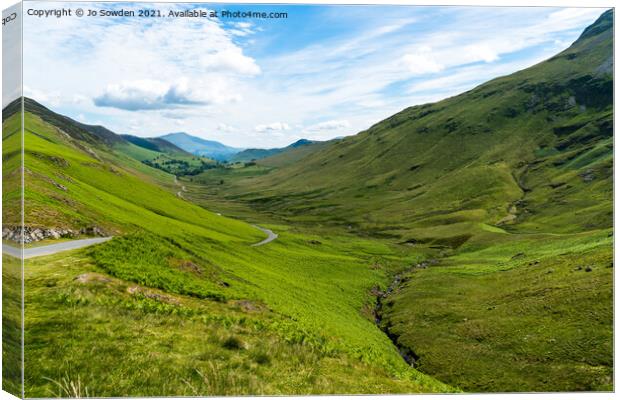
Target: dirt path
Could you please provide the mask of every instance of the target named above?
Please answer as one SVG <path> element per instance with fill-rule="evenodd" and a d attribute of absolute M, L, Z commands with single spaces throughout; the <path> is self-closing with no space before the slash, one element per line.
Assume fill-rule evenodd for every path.
<path fill-rule="evenodd" d="M 264 245 L 271 242 L 276 239 L 278 238 L 278 234 L 277 234 L 270 230 L 259 226 L 253 225 L 255 227 L 263 232 L 269 236 L 265 239 L 257 243 L 251 245 L 252 247 L 256 247 Z"/>
<path fill-rule="evenodd" d="M 185 199 L 182 194 L 183 192 L 187 192 L 186 186 L 182 185 L 178 182 L 177 176 L 175 174 L 174 179 L 174 181 L 175 185 L 180 186 L 181 186 L 181 190 L 177 192 L 177 196 L 182 199 Z"/>
<path fill-rule="evenodd" d="M 23 249 L 24 259 L 55 254 L 60 252 L 82 248 L 110 240 L 113 237 L 104 237 L 100 238 L 93 238 L 76 240 L 29 248 Z M 17 258 L 21 257 L 21 249 L 3 243 L 2 248 L 2 252 Z"/>

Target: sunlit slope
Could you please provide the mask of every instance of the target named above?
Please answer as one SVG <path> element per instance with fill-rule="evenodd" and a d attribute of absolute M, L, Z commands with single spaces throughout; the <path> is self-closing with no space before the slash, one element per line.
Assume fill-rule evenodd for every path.
<path fill-rule="evenodd" d="M 217 240 L 235 240 L 251 242 L 262 236 L 255 229 L 241 222 L 220 217 L 201 208 L 186 202 L 154 184 L 156 178 L 162 178 L 160 171 L 143 166 L 137 161 L 112 152 L 95 142 L 91 145 L 75 139 L 64 132 L 62 128 L 51 125 L 29 111 L 25 113 L 26 217 L 26 225 L 46 227 L 82 228 L 95 225 L 111 233 L 129 232 L 137 228 L 146 228 L 157 231 L 165 232 L 169 224 Z"/>
<path fill-rule="evenodd" d="M 259 334 L 276 336 L 280 342 L 304 345 L 301 353 L 351 363 L 359 372 L 369 365 L 377 369 L 376 383 L 371 386 L 361 377 L 340 388 L 336 383 L 344 377 L 326 370 L 320 382 L 308 379 L 300 383 L 304 392 L 386 392 L 449 391 L 453 389 L 419 373 L 405 363 L 389 339 L 376 327 L 372 314 L 374 299 L 371 288 L 386 285 L 392 273 L 417 259 L 420 255 L 411 249 L 347 236 L 324 237 L 291 231 L 285 226 L 269 226 L 280 235 L 278 240 L 262 247 L 249 246 L 264 239 L 264 234 L 249 224 L 212 213 L 180 198 L 172 188 L 160 185 L 164 181 L 173 186 L 173 176 L 154 169 L 119 151 L 116 143 L 102 140 L 90 132 L 78 129 L 61 116 L 50 111 L 26 108 L 26 225 L 41 227 L 64 227 L 76 230 L 95 226 L 116 238 L 104 244 L 52 257 L 62 265 L 68 262 L 77 268 L 60 277 L 45 268 L 45 259 L 28 261 L 27 269 L 32 272 L 27 279 L 26 297 L 30 314 L 26 315 L 27 356 L 30 360 L 27 393 L 42 395 L 53 386 L 44 379 L 52 368 L 47 362 L 54 359 L 54 379 L 62 379 L 71 366 L 57 368 L 59 358 L 67 362 L 94 343 L 112 343 L 118 339 L 118 322 L 127 318 L 125 309 L 111 310 L 105 305 L 118 301 L 166 325 L 169 299 L 235 304 L 247 300 L 249 307 L 264 310 L 268 315 L 256 317 L 263 321 L 256 334 L 240 331 L 254 342 Z M 66 344 L 66 355 L 57 355 L 53 347 L 37 348 L 36 341 L 56 333 L 57 308 L 67 311 L 77 305 L 88 307 L 75 315 L 109 315 L 111 319 L 103 321 L 89 317 L 90 324 L 110 333 L 101 336 L 87 335 Z M 187 388 L 168 390 L 164 381 L 148 383 L 144 374 L 132 374 L 130 383 L 115 387 L 90 378 L 89 383 L 94 392 L 111 395 L 167 393 L 176 394 L 195 393 Z M 125 359 L 124 355 L 102 356 L 91 357 L 83 371 L 88 377 L 109 370 L 121 376 Z M 83 285 L 77 275 L 94 272 L 120 281 L 121 290 L 116 300 L 100 292 L 99 281 L 94 282 L 95 286 Z M 191 357 L 187 348 L 174 350 L 187 357 L 187 362 L 177 361 L 169 370 L 175 383 L 193 373 Z M 298 393 L 287 385 L 279 386 L 274 367 L 264 367 L 271 378 L 264 393 Z M 228 315 L 215 313 L 206 320 L 211 330 L 224 330 Z M 156 291 L 166 296 L 149 298 L 150 304 L 143 304 L 143 290 Z M 243 347 L 236 358 L 249 367 L 253 360 Z M 156 329 L 147 341 L 155 346 L 165 335 Z M 161 369 L 169 354 L 163 353 L 151 357 Z M 216 362 L 204 355 L 199 364 L 206 368 Z M 203 386 L 197 394 L 222 393 Z M 245 385 L 238 393 L 261 393 Z M 54 301 L 52 310 L 41 300 L 47 297 Z M 195 313 L 174 307 L 172 313 Z"/>
<path fill-rule="evenodd" d="M 16 226 L 20 224 L 21 200 L 21 172 L 21 106 L 20 102 L 15 102 L 10 109 L 8 107 L 3 115 L 2 136 L 2 176 L 3 186 L 2 201 L 3 225 L 8 226 Z M 11 118 L 7 118 L 7 111 L 14 116 Z"/>
<path fill-rule="evenodd" d="M 292 218 L 302 214 L 315 216 L 316 220 L 332 220 L 355 229 L 424 240 L 424 233 L 415 229 L 429 225 L 467 223 L 501 224 L 513 230 L 527 231 L 548 230 L 562 233 L 611 226 L 612 104 L 612 14 L 609 10 L 568 49 L 547 61 L 505 77 L 495 79 L 463 94 L 435 103 L 411 107 L 352 137 L 345 138 L 310 154 L 299 161 L 257 178 L 231 184 L 228 195 L 253 203 L 257 209 L 277 209 Z"/>

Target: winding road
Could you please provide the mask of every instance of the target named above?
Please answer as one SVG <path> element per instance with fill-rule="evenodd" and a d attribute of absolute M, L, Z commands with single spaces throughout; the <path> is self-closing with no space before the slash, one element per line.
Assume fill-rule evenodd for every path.
<path fill-rule="evenodd" d="M 257 243 L 251 245 L 252 247 L 256 247 L 264 245 L 271 242 L 276 239 L 278 238 L 278 234 L 277 234 L 270 230 L 256 225 L 252 225 L 263 232 L 269 236 L 265 239 Z"/>
<path fill-rule="evenodd" d="M 181 191 L 179 191 L 177 192 L 177 196 L 180 198 L 185 199 L 182 194 L 182 192 L 186 192 L 187 191 L 185 186 L 180 184 L 176 176 L 174 176 L 174 183 L 179 186 L 181 186 Z"/>
<path fill-rule="evenodd" d="M 278 234 L 277 234 L 270 230 L 256 225 L 252 225 L 263 232 L 269 236 L 267 238 L 257 243 L 251 245 L 252 247 L 256 247 L 264 245 L 269 243 L 273 241 L 278 238 Z M 181 190 L 177 192 L 177 196 L 182 199 L 186 199 L 183 196 L 183 192 L 187 192 L 186 187 L 179 182 L 177 176 L 173 174 L 174 184 L 180 186 Z M 216 214 L 221 216 L 221 212 Z"/>
<path fill-rule="evenodd" d="M 111 237 L 102 237 L 98 238 L 91 238 L 68 241 L 35 247 L 24 248 L 24 259 L 50 255 L 66 251 L 78 249 L 105 242 L 113 238 Z M 269 236 L 267 238 L 250 246 L 254 247 L 262 246 L 278 238 L 278 235 L 271 230 L 254 225 L 254 226 Z M 5 244 L 2 244 L 2 253 L 18 258 L 22 257 L 20 248 Z"/>
<path fill-rule="evenodd" d="M 24 248 L 23 254 L 25 259 L 55 254 L 60 252 L 82 248 L 110 240 L 113 237 L 104 237 L 100 238 L 96 238 L 82 239 L 29 248 Z M 278 238 L 278 234 L 274 233 L 272 230 L 253 225 L 256 228 L 267 234 L 267 238 L 257 243 L 251 244 L 252 247 L 262 246 L 271 242 Z M 17 258 L 21 257 L 21 248 L 15 247 L 3 243 L 2 248 L 3 253 Z M 181 186 L 181 191 L 177 192 L 178 197 L 183 198 L 182 193 L 186 191 L 186 188 L 179 183 L 176 176 L 174 176 L 174 183 Z"/>
<path fill-rule="evenodd" d="M 102 237 L 100 238 L 93 238 L 76 240 L 29 248 L 24 248 L 24 259 L 55 254 L 60 252 L 82 248 L 110 240 L 113 237 Z M 21 257 L 21 249 L 3 243 L 2 248 L 2 252 L 9 255 L 17 258 Z"/>

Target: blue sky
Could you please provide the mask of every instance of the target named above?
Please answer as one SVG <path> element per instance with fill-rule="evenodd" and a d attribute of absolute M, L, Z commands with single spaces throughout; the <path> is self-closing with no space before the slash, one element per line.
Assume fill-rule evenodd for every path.
<path fill-rule="evenodd" d="M 436 101 L 468 90 L 483 82 L 533 65 L 568 47 L 604 10 L 599 8 L 470 7 L 211 5 L 215 9 L 287 12 L 288 19 L 240 19 L 48 18 L 24 17 L 24 93 L 55 110 L 86 123 L 103 125 L 115 131 L 146 137 L 181 131 L 237 147 L 272 147 L 286 145 L 300 138 L 321 140 L 354 134 L 408 106 Z M 79 3 L 83 9 L 157 9 L 164 12 L 207 7 L 195 4 Z M 27 2 L 26 9 L 77 8 L 75 3 Z"/>

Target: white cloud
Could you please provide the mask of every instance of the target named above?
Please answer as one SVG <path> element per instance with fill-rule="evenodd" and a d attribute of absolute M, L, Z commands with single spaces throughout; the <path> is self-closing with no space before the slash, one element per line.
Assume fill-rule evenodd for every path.
<path fill-rule="evenodd" d="M 311 132 L 333 131 L 337 131 L 352 127 L 348 120 L 331 120 L 312 125 L 306 128 L 306 131 Z"/>
<path fill-rule="evenodd" d="M 257 75 L 261 73 L 261 69 L 252 58 L 245 56 L 240 48 L 232 47 L 221 51 L 217 51 L 211 54 L 207 54 L 202 57 L 202 65 L 207 69 L 216 71 L 229 73 L 232 72 L 244 75 Z"/>
<path fill-rule="evenodd" d="M 103 107 L 112 107 L 130 111 L 168 109 L 182 106 L 197 105 L 220 104 L 226 102 L 239 100 L 241 96 L 229 94 L 225 83 L 216 81 L 205 83 L 201 81 L 190 86 L 189 79 L 181 79 L 171 83 L 154 80 L 125 81 L 117 84 L 109 84 L 101 94 L 93 99 L 96 106 Z"/>
<path fill-rule="evenodd" d="M 263 125 L 258 125 L 255 127 L 255 131 L 263 133 L 264 132 L 279 132 L 286 131 L 290 129 L 290 127 L 287 123 L 281 122 L 274 122 L 269 124 Z"/>
<path fill-rule="evenodd" d="M 437 61 L 434 56 L 431 47 L 425 46 L 420 48 L 417 52 L 404 55 L 402 59 L 403 64 L 411 74 L 417 75 L 441 72 L 445 67 Z"/>
<path fill-rule="evenodd" d="M 237 27 L 241 29 L 248 29 L 252 27 L 252 24 L 248 22 L 238 22 L 234 24 Z"/>
<path fill-rule="evenodd" d="M 217 130 L 221 132 L 231 133 L 237 131 L 237 128 L 233 127 L 235 126 L 228 125 L 224 123 L 219 123 L 217 127 Z"/>
<path fill-rule="evenodd" d="M 487 63 L 490 63 L 499 59 L 497 52 L 490 46 L 486 44 L 474 44 L 476 45 L 466 46 L 464 49 L 465 53 L 469 53 L 468 56 L 473 60 L 477 61 L 481 60 Z"/>
<path fill-rule="evenodd" d="M 279 147 L 289 143 L 302 134 L 323 138 L 358 132 L 408 106 L 436 100 L 461 92 L 498 75 L 512 72 L 553 55 L 577 37 L 581 30 L 599 16 L 602 9 L 500 8 L 462 8 L 382 7 L 369 18 L 369 8 L 351 7 L 346 14 L 337 6 L 320 8 L 321 23 L 337 23 L 345 29 L 328 30 L 321 35 L 286 36 L 290 28 L 303 29 L 314 20 L 278 21 L 284 28 L 271 23 L 222 22 L 214 19 L 154 19 L 148 23 L 140 19 L 43 19 L 27 17 L 24 41 L 24 78 L 32 96 L 54 100 L 59 106 L 56 110 L 70 116 L 85 115 L 117 132 L 127 132 L 132 125 L 142 137 L 173 132 L 182 119 L 185 130 L 238 147 Z M 48 5 L 41 3 L 37 7 L 71 7 L 71 4 L 56 3 Z M 172 4 L 148 5 L 167 13 Z M 110 106 L 97 108 L 92 99 L 97 99 Z M 350 126 L 329 130 L 337 125 L 346 119 Z M 220 124 L 223 120 L 234 125 L 234 132 Z M 41 74 L 41 66 L 45 66 L 46 74 Z"/>

